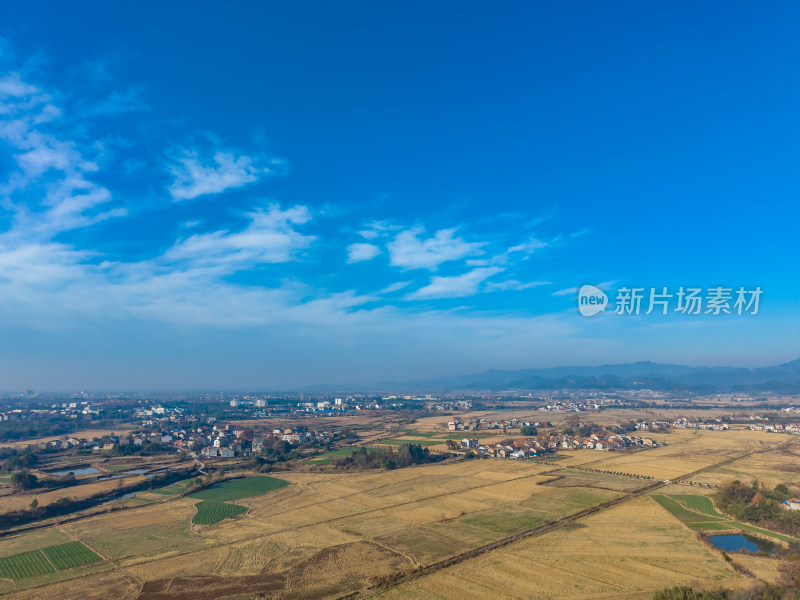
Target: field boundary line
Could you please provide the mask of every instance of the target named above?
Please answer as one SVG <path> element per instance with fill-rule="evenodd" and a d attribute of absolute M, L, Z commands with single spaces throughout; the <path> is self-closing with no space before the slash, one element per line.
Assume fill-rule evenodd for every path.
<path fill-rule="evenodd" d="M 60 571 L 50 559 L 44 551 L 44 549 L 38 549 L 38 552 L 43 555 L 45 559 L 51 566 L 53 568 L 53 572 L 56 573 L 60 572 Z"/>

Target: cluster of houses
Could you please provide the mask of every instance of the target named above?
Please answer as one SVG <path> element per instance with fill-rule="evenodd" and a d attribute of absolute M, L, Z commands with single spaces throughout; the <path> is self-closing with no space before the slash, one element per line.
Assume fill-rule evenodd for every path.
<path fill-rule="evenodd" d="M 690 420 L 682 417 L 671 421 L 667 420 L 644 421 L 640 421 L 635 424 L 636 429 L 642 431 L 663 431 L 671 429 L 695 429 L 704 430 L 725 431 L 729 429 L 728 423 L 719 418 L 701 419 Z"/>
<path fill-rule="evenodd" d="M 578 398 L 559 401 L 552 401 L 546 405 L 537 409 L 541 411 L 558 412 L 576 412 L 595 411 L 612 408 L 623 408 L 631 406 L 631 401 L 620 398 L 599 398 L 577 399 Z"/>
<path fill-rule="evenodd" d="M 635 448 L 656 447 L 663 446 L 663 443 L 644 437 L 606 432 L 592 433 L 589 437 L 560 435 L 545 435 L 528 438 L 507 440 L 493 445 L 481 445 L 476 438 L 466 438 L 461 441 L 461 449 L 474 451 L 480 456 L 490 458 L 513 459 L 521 460 L 533 458 L 563 450 L 578 450 L 587 449 L 613 451 Z"/>
<path fill-rule="evenodd" d="M 125 436 L 107 436 L 103 438 L 83 438 L 71 437 L 43 442 L 33 445 L 41 451 L 56 451 L 86 448 L 98 452 L 112 450 L 115 444 L 140 446 L 147 442 L 165 447 L 188 451 L 199 451 L 206 457 L 231 458 L 250 454 L 261 450 L 265 444 L 278 439 L 296 445 L 312 442 L 326 444 L 342 438 L 341 431 L 309 431 L 305 426 L 292 429 L 276 428 L 255 437 L 252 431 L 240 425 L 207 425 L 194 428 L 165 428 L 160 431 L 140 432 Z"/>
<path fill-rule="evenodd" d="M 10 421 L 30 419 L 39 419 L 51 417 L 59 417 L 74 418 L 99 415 L 99 406 L 85 402 L 77 402 L 63 403 L 60 405 L 55 404 L 48 408 L 21 408 L 0 412 L 0 421 Z"/>
<path fill-rule="evenodd" d="M 443 401 L 428 401 L 425 406 L 426 410 L 433 411 L 443 411 L 466 410 L 471 410 L 473 406 L 472 400 L 445 400 Z"/>
<path fill-rule="evenodd" d="M 635 425 L 637 430 L 646 431 L 662 431 L 672 429 L 694 429 L 720 431 L 728 431 L 731 424 L 740 423 L 748 423 L 748 429 L 754 431 L 763 431 L 775 433 L 786 433 L 800 436 L 800 423 L 771 423 L 769 417 L 756 415 L 724 415 L 719 417 L 691 420 L 684 417 L 673 420 L 638 421 Z"/>
<path fill-rule="evenodd" d="M 510 419 L 491 420 L 485 419 L 473 419 L 465 422 L 458 419 L 448 422 L 448 431 L 479 430 L 516 429 L 522 427 L 552 427 L 551 422 L 529 421 L 521 421 L 515 418 Z"/>
<path fill-rule="evenodd" d="M 765 423 L 751 424 L 749 427 L 750 430 L 764 431 L 774 433 L 784 433 L 792 435 L 800 435 L 800 423 L 794 422 L 796 423 L 787 423 L 783 424 L 779 423 L 769 424 Z"/>
<path fill-rule="evenodd" d="M 212 432 L 198 443 L 203 446 L 201 452 L 202 456 L 209 458 L 231 458 L 260 452 L 264 446 L 274 440 L 279 440 L 295 445 L 310 443 L 328 444 L 340 439 L 342 435 L 340 431 L 310 431 L 304 427 L 299 427 L 292 429 L 274 428 L 270 432 L 258 437 L 243 436 L 246 430 L 240 426 L 228 426 L 218 427 L 214 427 Z"/>
<path fill-rule="evenodd" d="M 296 412 L 301 413 L 320 413 L 324 415 L 332 415 L 354 410 L 358 411 L 367 410 L 394 410 L 403 408 L 405 404 L 398 402 L 392 402 L 387 398 L 380 402 L 373 399 L 369 399 L 357 400 L 352 397 L 345 398 L 334 398 L 332 402 L 330 400 L 310 401 L 298 403 Z"/>

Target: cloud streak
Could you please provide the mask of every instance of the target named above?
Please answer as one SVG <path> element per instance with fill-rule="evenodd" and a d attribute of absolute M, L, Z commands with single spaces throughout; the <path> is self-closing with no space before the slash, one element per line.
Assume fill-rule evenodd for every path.
<path fill-rule="evenodd" d="M 185 150 L 179 155 L 174 157 L 168 168 L 175 179 L 168 190 L 175 201 L 196 199 L 201 196 L 220 193 L 256 182 L 264 176 L 277 173 L 284 162 L 277 159 L 268 160 L 261 157 L 243 155 L 236 156 L 232 151 L 217 151 L 211 156 L 202 157 L 198 150 Z"/>
<path fill-rule="evenodd" d="M 429 284 L 405 296 L 405 300 L 418 300 L 465 297 L 478 293 L 480 285 L 488 278 L 502 271 L 500 267 L 488 267 L 486 268 L 478 268 L 462 275 L 454 276 L 434 276 Z"/>

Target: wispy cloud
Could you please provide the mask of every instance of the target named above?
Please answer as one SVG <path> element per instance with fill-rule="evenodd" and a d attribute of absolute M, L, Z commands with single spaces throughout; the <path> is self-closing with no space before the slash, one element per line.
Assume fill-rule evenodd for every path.
<path fill-rule="evenodd" d="M 240 188 L 248 184 L 257 182 L 262 176 L 279 173 L 285 162 L 279 159 L 268 159 L 246 155 L 236 155 L 229 151 L 218 151 L 211 156 L 202 157 L 198 150 L 185 150 L 179 155 L 174 157 L 169 168 L 175 179 L 168 190 L 175 201 L 194 199 L 203 195 L 220 193 L 230 189 Z"/>
<path fill-rule="evenodd" d="M 378 292 L 379 295 L 391 294 L 410 285 L 413 281 L 401 281 L 390 285 L 383 289 Z"/>
<path fill-rule="evenodd" d="M 353 243 L 348 248 L 348 262 L 351 263 L 366 261 L 370 260 L 375 257 L 381 252 L 379 247 L 373 244 L 365 243 Z"/>
<path fill-rule="evenodd" d="M 18 73 L 13 72 L 0 79 L 0 139 L 10 147 L 17 167 L 0 186 L 0 191 L 4 204 L 12 210 L 14 222 L 14 234 L 18 236 L 31 235 L 47 236 L 93 224 L 111 217 L 124 215 L 127 211 L 120 207 L 97 211 L 98 207 L 108 204 L 112 199 L 110 191 L 92 180 L 92 175 L 100 169 L 96 161 L 85 157 L 84 152 L 92 149 L 79 149 L 75 142 L 63 139 L 46 128 L 62 115 L 62 111 L 51 103 L 52 98 L 36 86 L 24 82 Z"/>
<path fill-rule="evenodd" d="M 405 300 L 413 300 L 446 298 L 467 297 L 478 293 L 480 285 L 488 278 L 502 271 L 499 267 L 488 267 L 475 269 L 462 275 L 454 276 L 434 276 L 429 284 L 405 296 Z"/>
<path fill-rule="evenodd" d="M 571 287 L 552 292 L 551 295 L 558 297 L 577 294 L 579 290 L 579 285 Z M 612 280 L 604 282 L 597 284 L 592 284 L 599 288 L 605 290 L 616 283 L 616 280 Z"/>
<path fill-rule="evenodd" d="M 530 254 L 540 249 L 547 247 L 548 243 L 535 238 L 530 238 L 524 243 L 513 246 L 508 249 L 508 253 L 522 252 L 526 254 Z"/>
<path fill-rule="evenodd" d="M 224 230 L 201 234 L 197 234 L 178 242 L 163 255 L 162 262 L 179 265 L 188 263 L 194 268 L 212 268 L 227 272 L 235 271 L 244 268 L 252 268 L 260 264 L 288 262 L 296 258 L 297 252 L 310 246 L 316 236 L 302 234 L 295 228 L 311 220 L 311 215 L 307 207 L 297 206 L 283 210 L 277 205 L 270 205 L 266 211 L 256 211 L 245 214 L 250 221 L 249 225 L 241 231 L 235 232 Z"/>
<path fill-rule="evenodd" d="M 425 230 L 421 227 L 416 227 L 400 232 L 387 246 L 390 256 L 390 265 L 407 269 L 422 269 L 435 270 L 443 263 L 461 259 L 468 256 L 482 253 L 481 247 L 486 246 L 485 242 L 466 242 L 463 238 L 454 236 L 456 229 L 444 229 L 437 231 L 434 236 L 426 239 L 419 239 Z"/>
<path fill-rule="evenodd" d="M 552 284 L 551 282 L 543 281 L 523 282 L 516 280 L 505 280 L 507 281 L 495 282 L 487 282 L 486 287 L 486 291 L 519 291 Z"/>

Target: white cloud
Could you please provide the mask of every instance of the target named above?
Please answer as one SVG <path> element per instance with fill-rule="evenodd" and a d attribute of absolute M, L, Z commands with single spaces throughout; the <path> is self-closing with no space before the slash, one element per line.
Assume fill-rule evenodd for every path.
<path fill-rule="evenodd" d="M 277 159 L 267 160 L 246 155 L 236 157 L 232 152 L 222 151 L 217 152 L 210 158 L 200 158 L 198 151 L 187 151 L 177 157 L 169 167 L 175 179 L 169 190 L 175 201 L 194 199 L 203 195 L 220 193 L 226 190 L 238 188 L 257 181 L 264 175 L 275 173 L 284 162 Z"/>
<path fill-rule="evenodd" d="M 508 253 L 521 252 L 528 254 L 532 253 L 537 250 L 548 246 L 548 243 L 542 241 L 535 238 L 530 238 L 525 242 L 521 244 L 509 248 Z"/>
<path fill-rule="evenodd" d="M 0 79 L 0 96 L 22 97 L 34 95 L 39 92 L 38 88 L 22 81 L 19 73 L 15 72 L 11 72 Z"/>
<path fill-rule="evenodd" d="M 366 224 L 364 229 L 357 232 L 366 240 L 372 240 L 382 236 L 390 232 L 400 229 L 400 227 L 392 224 L 388 221 L 373 221 Z"/>
<path fill-rule="evenodd" d="M 85 157 L 93 148 L 79 149 L 75 142 L 63 139 L 50 132 L 49 124 L 61 116 L 61 111 L 50 103 L 51 97 L 35 86 L 24 83 L 17 72 L 0 79 L 0 94 L 5 100 L 0 111 L 0 140 L 11 146 L 17 167 L 0 186 L 0 195 L 13 213 L 13 236 L 51 236 L 57 233 L 86 226 L 108 218 L 125 214 L 125 210 L 118 207 L 98 212 L 100 206 L 112 202 L 112 196 L 108 189 L 93 182 L 89 176 L 98 170 L 98 163 Z"/>
<path fill-rule="evenodd" d="M 465 274 L 457 276 L 434 276 L 430 284 L 405 296 L 406 300 L 430 299 L 464 297 L 478 293 L 480 284 L 490 277 L 502 271 L 499 267 L 488 267 L 475 269 Z"/>
<path fill-rule="evenodd" d="M 417 237 L 424 232 L 423 228 L 416 227 L 409 230 L 400 232 L 387 246 L 390 256 L 390 263 L 395 266 L 407 269 L 422 269 L 436 270 L 442 263 L 461 259 L 467 256 L 482 253 L 481 247 L 486 243 L 478 242 L 467 242 L 459 237 L 454 237 L 455 229 L 444 229 L 437 231 L 433 238 L 421 239 Z"/>
<path fill-rule="evenodd" d="M 414 282 L 411 281 L 401 281 L 390 285 L 383 289 L 378 292 L 379 295 L 390 294 L 395 292 L 406 287 Z"/>
<path fill-rule="evenodd" d="M 352 263 L 370 260 L 380 254 L 380 250 L 378 246 L 366 243 L 353 243 L 348 248 L 348 262 Z"/>
<path fill-rule="evenodd" d="M 506 280 L 508 281 L 496 282 L 487 282 L 486 289 L 488 291 L 520 291 L 545 285 L 550 285 L 550 282 L 542 281 L 526 282 L 522 282 L 515 280 Z"/>
<path fill-rule="evenodd" d="M 251 268 L 259 264 L 289 262 L 296 258 L 297 252 L 310 246 L 316 237 L 297 232 L 296 226 L 306 224 L 311 218 L 309 210 L 303 206 L 297 206 L 283 210 L 277 205 L 270 205 L 267 210 L 248 213 L 244 216 L 250 219 L 250 224 L 240 232 L 231 232 L 224 230 L 201 234 L 197 234 L 178 242 L 165 253 L 161 260 L 165 263 L 179 265 L 187 263 L 193 268 L 215 269 L 224 272 L 231 272 L 245 268 Z"/>

